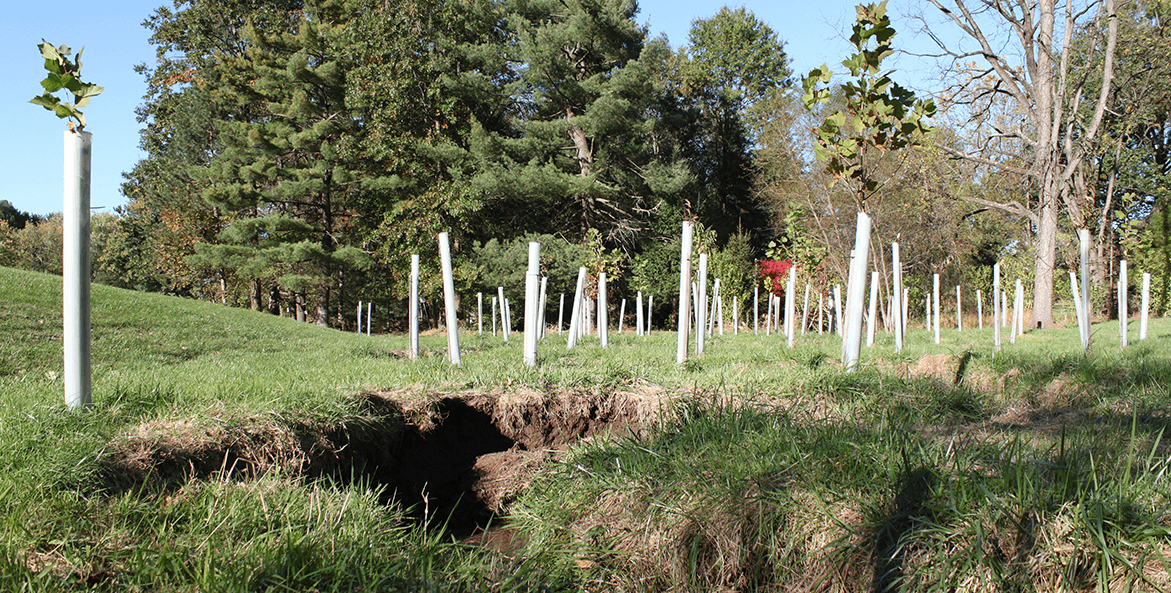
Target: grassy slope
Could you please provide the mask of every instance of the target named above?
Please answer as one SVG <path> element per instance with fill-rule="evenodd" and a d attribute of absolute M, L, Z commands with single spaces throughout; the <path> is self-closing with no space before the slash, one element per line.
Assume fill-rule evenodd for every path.
<path fill-rule="evenodd" d="M 588 339 L 571 353 L 551 334 L 535 369 L 522 366 L 519 333 L 508 345 L 493 337 L 463 336 L 464 366 L 454 370 L 442 358 L 443 336 L 424 336 L 423 346 L 431 355 L 413 363 L 390 354 L 407 346 L 404 336 L 359 336 L 222 306 L 94 286 L 94 408 L 85 414 L 69 413 L 61 403 L 60 278 L 0 268 L 0 326 L 11 339 L 0 345 L 0 481 L 3 588 L 53 589 L 64 578 L 121 590 L 256 590 L 280 584 L 291 588 L 406 587 L 423 582 L 487 583 L 500 567 L 544 582 L 583 585 L 590 579 L 642 581 L 647 588 L 692 582 L 693 590 L 805 579 L 786 565 L 842 573 L 855 580 L 882 580 L 891 566 L 947 586 L 967 578 L 1038 582 L 1053 571 L 1022 577 L 1010 554 L 1034 562 L 1032 547 L 981 548 L 970 530 L 1023 521 L 1082 525 L 1072 536 L 1036 531 L 1094 551 L 1083 559 L 1049 558 L 1072 567 L 1071 583 L 1116 578 L 1119 562 L 1108 562 L 1123 537 L 1128 543 L 1118 559 L 1153 553 L 1165 540 L 1160 433 L 1171 371 L 1166 349 L 1171 323 L 1157 319 L 1147 342 L 1137 343 L 1137 323 L 1132 323 L 1132 347 L 1118 351 L 1116 323 L 1096 325 L 1097 354 L 1082 359 L 1074 330 L 1038 332 L 992 356 L 990 330 L 944 331 L 944 345 L 933 345 L 927 332 L 913 332 L 903 354 L 894 355 L 884 334 L 864 356 L 868 371 L 843 376 L 834 363 L 840 343 L 831 336 L 807 336 L 791 351 L 775 336 L 714 337 L 703 357 L 676 368 L 673 333 L 613 336 L 608 351 Z M 520 501 L 515 521 L 535 542 L 521 558 L 508 561 L 440 542 L 401 526 L 396 510 L 377 504 L 377 494 L 359 486 L 309 485 L 272 476 L 245 485 L 210 481 L 165 496 L 143 490 L 103 499 L 75 487 L 113 439 L 144 423 L 183 420 L 210 426 L 264 414 L 342 422 L 358 410 L 357 391 L 422 386 L 436 390 L 501 389 L 522 385 L 588 389 L 631 387 L 646 383 L 696 394 L 683 425 L 666 428 L 643 441 L 598 442 L 577 452 L 581 463 L 557 465 Z M 968 357 L 969 386 L 954 387 L 910 373 L 921 356 Z M 1043 431 L 992 422 L 1020 403 L 1061 416 Z M 832 546 L 813 549 L 817 534 L 778 537 L 794 525 L 831 527 L 844 524 Z M 930 572 L 898 555 L 878 563 L 883 548 L 956 559 Z M 641 539 L 663 542 L 664 557 L 640 559 L 639 552 L 606 553 Z M 630 517 L 598 515 L 601 507 L 641 514 L 643 530 L 628 530 L 625 544 L 614 528 Z M 770 403 L 768 413 L 710 404 L 728 395 Z M 910 547 L 895 545 L 912 534 L 925 539 Z M 932 490 L 914 494 L 916 475 Z M 1038 473 L 1037 462 L 1062 472 Z M 604 549 L 583 562 L 584 549 Z M 1145 465 L 1126 461 L 1132 450 Z M 1138 546 L 1132 530 L 1147 534 Z"/>

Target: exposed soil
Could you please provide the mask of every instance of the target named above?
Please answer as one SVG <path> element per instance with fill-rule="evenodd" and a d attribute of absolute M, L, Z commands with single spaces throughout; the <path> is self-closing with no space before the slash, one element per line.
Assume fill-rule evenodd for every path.
<path fill-rule="evenodd" d="M 341 423 L 330 424 L 304 419 L 290 419 L 274 414 L 199 425 L 186 421 L 146 423 L 111 444 L 99 472 L 99 489 L 112 494 L 146 486 L 168 490 L 199 479 L 245 479 L 277 470 L 305 479 L 367 480 L 384 488 L 387 499 L 410 508 L 413 515 L 457 533 L 470 533 L 504 511 L 547 461 L 579 440 L 605 434 L 641 433 L 662 415 L 660 392 L 575 392 L 521 388 L 504 392 L 421 392 L 414 390 L 363 393 L 361 412 Z M 508 539 L 487 545 L 509 547 Z"/>

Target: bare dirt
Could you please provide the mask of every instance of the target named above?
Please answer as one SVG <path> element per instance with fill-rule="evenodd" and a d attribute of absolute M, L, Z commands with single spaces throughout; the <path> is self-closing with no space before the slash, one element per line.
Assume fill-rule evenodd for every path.
<path fill-rule="evenodd" d="M 291 419 L 275 414 L 197 424 L 188 420 L 147 422 L 110 444 L 99 473 L 98 489 L 111 494 L 144 487 L 172 490 L 194 479 L 246 479 L 277 470 L 302 479 L 366 480 L 383 487 L 387 501 L 401 503 L 420 519 L 437 522 L 456 532 L 475 530 L 503 512 L 545 464 L 574 443 L 602 435 L 639 434 L 660 419 L 668 398 L 660 390 L 579 392 L 520 388 L 497 391 L 426 392 L 417 389 L 362 393 L 361 412 L 343 422 L 330 424 L 304 419 Z"/>

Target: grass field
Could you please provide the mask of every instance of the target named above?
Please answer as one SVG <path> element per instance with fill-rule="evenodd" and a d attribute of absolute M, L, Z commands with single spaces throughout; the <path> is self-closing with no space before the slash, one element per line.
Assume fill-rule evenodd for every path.
<path fill-rule="evenodd" d="M 941 346 L 925 330 L 912 331 L 900 355 L 882 332 L 857 373 L 843 374 L 837 361 L 841 343 L 831 335 L 805 335 L 789 350 L 780 336 L 742 334 L 710 337 L 704 355 L 677 367 L 674 332 L 611 335 L 608 350 L 589 337 L 571 352 L 554 332 L 541 343 L 537 368 L 522 365 L 521 340 L 463 334 L 461 368 L 446 363 L 444 335 L 423 336 L 420 360 L 405 359 L 406 336 L 360 336 L 223 306 L 93 286 L 94 406 L 82 413 L 62 405 L 60 277 L 0 269 L 0 415 L 0 590 L 219 591 L 459 591 L 570 590 L 591 591 L 1159 591 L 1171 589 L 1171 524 L 1166 430 L 1171 389 L 1171 321 L 1152 320 L 1149 338 L 1119 349 L 1116 321 L 1095 325 L 1095 354 L 1084 357 L 1073 328 L 1031 332 L 994 353 L 991 330 L 944 330 Z"/>

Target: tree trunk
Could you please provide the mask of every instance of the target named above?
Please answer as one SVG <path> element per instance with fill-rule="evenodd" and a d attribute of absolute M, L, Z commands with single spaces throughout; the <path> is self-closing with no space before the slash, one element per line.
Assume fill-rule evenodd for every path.
<path fill-rule="evenodd" d="M 1035 270 L 1033 304 L 1033 312 L 1030 327 L 1034 328 L 1039 326 L 1047 328 L 1053 325 L 1052 312 L 1052 304 L 1054 280 L 1054 272 L 1056 261 L 1056 241 L 1058 222 L 1058 203 L 1054 188 L 1050 188 L 1050 195 L 1045 196 L 1043 192 L 1035 244 Z"/>
<path fill-rule="evenodd" d="M 262 288 L 259 279 L 253 279 L 249 281 L 249 289 L 250 307 L 252 311 L 258 312 L 262 310 Z"/>

